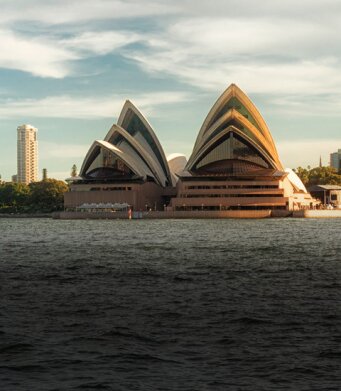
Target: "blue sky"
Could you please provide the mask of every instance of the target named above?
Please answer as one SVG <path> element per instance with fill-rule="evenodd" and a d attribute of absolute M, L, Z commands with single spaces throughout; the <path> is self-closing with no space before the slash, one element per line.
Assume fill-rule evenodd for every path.
<path fill-rule="evenodd" d="M 125 99 L 130 99 L 140 108 L 154 128 L 167 154 L 183 153 L 189 157 L 200 126 L 215 100 L 232 83 L 236 83 L 250 96 L 268 123 L 283 162 L 286 167 L 317 166 L 321 154 L 324 164 L 328 163 L 330 153 L 341 147 L 341 3 L 337 0 L 314 1 L 246 0 L 175 0 L 171 2 L 162 0 L 85 0 L 81 2 L 77 0 L 0 0 L 0 173 L 5 180 L 16 172 L 16 127 L 26 122 L 39 128 L 39 169 L 47 168 L 49 176 L 63 179 L 68 177 L 72 163 L 80 167 L 86 152 L 93 140 L 103 138 L 118 116 Z"/>

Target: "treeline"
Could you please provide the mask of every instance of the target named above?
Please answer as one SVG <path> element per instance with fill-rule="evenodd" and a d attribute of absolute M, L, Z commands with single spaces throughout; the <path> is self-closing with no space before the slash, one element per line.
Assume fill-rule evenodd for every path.
<path fill-rule="evenodd" d="M 0 213 L 47 213 L 64 209 L 63 208 L 63 195 L 68 189 L 67 184 L 62 181 L 51 179 L 46 179 L 42 181 L 31 183 L 28 185 L 20 183 L 6 182 L 0 182 Z"/>
<path fill-rule="evenodd" d="M 310 168 L 309 166 L 306 168 L 299 167 L 294 170 L 301 179 L 305 186 L 322 185 L 327 185 L 325 184 L 334 185 L 341 185 L 341 176 L 334 168 L 328 167 L 322 167 Z"/>

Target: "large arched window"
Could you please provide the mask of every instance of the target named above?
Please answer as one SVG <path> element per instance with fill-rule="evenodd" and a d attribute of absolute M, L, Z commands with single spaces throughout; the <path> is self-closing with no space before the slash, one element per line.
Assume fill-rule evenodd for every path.
<path fill-rule="evenodd" d="M 231 131 L 224 136 L 211 146 L 201 158 L 194 166 L 194 171 L 201 169 L 209 165 L 212 167 L 212 163 L 219 162 L 219 172 L 223 168 L 222 163 L 223 162 L 230 167 L 229 161 L 243 161 L 249 163 L 253 166 L 257 166 L 260 168 L 271 168 L 270 164 L 266 160 L 257 149 L 248 142 L 238 135 Z"/>
<path fill-rule="evenodd" d="M 94 150 L 92 155 L 89 162 L 91 162 L 85 172 L 85 177 L 89 179 L 105 179 L 126 178 L 130 178 L 134 176 L 133 171 L 118 157 L 112 152 L 104 148 L 97 146 Z"/>

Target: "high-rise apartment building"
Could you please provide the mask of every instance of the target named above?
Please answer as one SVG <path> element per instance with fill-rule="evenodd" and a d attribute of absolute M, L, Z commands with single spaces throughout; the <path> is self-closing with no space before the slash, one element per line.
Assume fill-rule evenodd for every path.
<path fill-rule="evenodd" d="M 330 154 L 330 166 L 334 168 L 338 171 L 340 171 L 341 169 L 341 149 L 338 149 L 338 151 Z"/>
<path fill-rule="evenodd" d="M 38 129 L 30 125 L 25 124 L 17 127 L 17 165 L 18 169 L 17 176 L 17 182 L 29 184 L 38 180 L 38 152 L 37 133 Z"/>

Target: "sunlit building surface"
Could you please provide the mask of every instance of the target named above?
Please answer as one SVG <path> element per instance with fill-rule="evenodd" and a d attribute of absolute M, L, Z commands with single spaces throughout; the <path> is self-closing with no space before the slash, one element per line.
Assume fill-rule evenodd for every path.
<path fill-rule="evenodd" d="M 85 158 L 78 178 L 72 178 L 71 191 L 65 195 L 65 206 L 69 208 L 76 207 L 85 203 L 104 203 L 109 202 L 128 203 L 134 210 L 160 210 L 170 203 L 170 197 L 175 196 L 175 177 L 171 174 L 168 163 L 163 150 L 151 126 L 135 106 L 128 100 L 124 106 L 117 122 L 109 131 L 104 139 L 94 141 Z"/>
<path fill-rule="evenodd" d="M 341 186 L 337 185 L 314 185 L 309 188 L 310 193 L 315 197 L 320 200 L 323 205 L 330 205 L 336 208 L 341 209 Z"/>
<path fill-rule="evenodd" d="M 338 151 L 334 153 L 330 154 L 330 166 L 336 170 L 337 172 L 341 171 L 341 149 L 338 149 Z"/>
<path fill-rule="evenodd" d="M 30 125 L 24 125 L 18 126 L 17 131 L 17 172 L 16 181 L 19 183 L 23 183 L 28 184 L 32 182 L 36 182 L 38 179 L 38 150 L 37 133 L 38 129 Z"/>
<path fill-rule="evenodd" d="M 188 161 L 183 155 L 173 154 L 167 160 L 160 144 L 151 126 L 134 105 L 129 100 L 125 103 L 117 123 L 110 130 L 103 141 L 98 140 L 93 143 L 84 160 L 79 177 L 73 179 L 69 191 L 65 196 L 65 208 L 76 208 L 85 203 L 114 202 L 128 203 L 135 210 L 170 210 L 174 211 L 211 210 L 246 210 L 265 209 L 292 210 L 313 206 L 313 200 L 298 177 L 292 170 L 284 168 L 279 158 L 273 139 L 264 120 L 252 102 L 236 85 L 232 84 L 218 99 L 208 114 L 200 130 L 191 155 Z"/>

